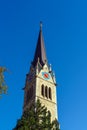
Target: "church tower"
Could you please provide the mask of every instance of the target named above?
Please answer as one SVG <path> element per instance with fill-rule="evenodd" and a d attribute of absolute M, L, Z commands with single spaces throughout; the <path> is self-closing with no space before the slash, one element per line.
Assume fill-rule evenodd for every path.
<path fill-rule="evenodd" d="M 48 108 L 47 109 L 51 112 L 52 118 L 50 119 L 54 120 L 55 118 L 58 119 L 57 110 L 56 93 L 56 83 L 55 76 L 51 68 L 51 65 L 48 64 L 47 55 L 46 57 L 46 52 L 45 48 L 44 41 L 42 33 L 42 23 L 40 23 L 40 28 L 37 44 L 35 52 L 34 58 L 31 64 L 29 73 L 26 76 L 26 81 L 24 91 L 24 106 L 23 110 L 25 111 L 26 109 L 31 107 L 32 103 L 36 101 L 37 99 L 41 99 L 40 100 L 43 106 L 44 105 L 46 105 L 44 106 Z"/>

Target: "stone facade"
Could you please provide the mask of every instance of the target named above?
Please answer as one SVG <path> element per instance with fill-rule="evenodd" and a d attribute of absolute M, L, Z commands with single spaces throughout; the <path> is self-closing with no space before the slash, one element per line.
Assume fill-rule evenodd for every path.
<path fill-rule="evenodd" d="M 55 78 L 54 76 L 53 78 L 51 73 L 53 72 L 49 72 L 49 69 L 47 65 L 45 64 L 41 70 L 36 75 L 35 70 L 31 71 L 30 72 L 27 76 L 26 80 L 25 95 L 24 105 L 24 109 L 25 111 L 27 107 L 28 109 L 32 104 L 32 102 L 38 100 L 36 99 L 40 99 L 40 100 L 43 106 L 44 105 L 45 105 L 49 111 L 50 111 L 52 116 L 52 120 L 56 119 L 54 118 L 58 119 L 57 110 L 56 94 L 56 85 L 54 77 Z M 42 74 L 44 73 L 44 72 L 48 74 L 49 74 L 49 78 L 47 79 L 44 78 Z M 42 84 L 44 87 L 44 95 L 42 95 Z M 49 87 L 51 91 L 51 92 L 50 94 L 49 92 Z M 49 93 L 50 95 L 51 96 L 49 99 Z M 46 90 L 45 88 L 47 87 L 47 91 Z M 30 77 L 31 79 L 28 78 Z M 36 71 L 38 71 L 37 69 Z M 45 93 L 47 92 L 47 94 Z"/>
<path fill-rule="evenodd" d="M 56 96 L 56 85 L 53 80 L 50 73 L 49 74 L 49 70 L 47 66 L 48 65 L 44 65 L 43 69 L 41 71 L 37 76 L 36 81 L 36 87 L 37 85 L 36 90 L 36 98 L 39 98 L 42 104 L 46 106 L 49 111 L 50 111 L 52 116 L 52 120 L 54 120 L 56 117 L 56 120 L 58 116 L 57 115 L 57 111 Z M 45 93 L 44 96 L 41 94 L 42 85 L 44 85 L 45 88 L 47 85 L 48 91 L 50 90 L 48 89 L 51 88 L 51 96 L 52 96 L 50 100 L 49 96 L 49 92 L 48 93 L 47 91 L 48 94 L 48 97 L 45 96 L 46 92 L 43 92 Z M 47 72 L 49 75 L 50 76 L 48 80 L 43 78 L 42 74 L 43 72 Z"/>
<path fill-rule="evenodd" d="M 42 30 L 40 27 L 40 32 L 39 34 L 38 41 L 35 53 L 34 59 L 31 65 L 29 73 L 26 76 L 26 82 L 24 90 L 25 91 L 24 96 L 24 105 L 23 109 L 24 111 L 31 106 L 33 102 L 35 102 L 37 99 L 41 99 L 40 100 L 42 104 L 42 105 L 46 105 L 44 106 L 48 108 L 47 109 L 51 112 L 52 118 L 50 119 L 54 120 L 55 118 L 58 119 L 57 109 L 56 92 L 56 83 L 55 76 L 51 68 L 51 66 L 49 66 L 47 61 L 45 49 L 44 45 L 44 41 L 42 35 Z"/>

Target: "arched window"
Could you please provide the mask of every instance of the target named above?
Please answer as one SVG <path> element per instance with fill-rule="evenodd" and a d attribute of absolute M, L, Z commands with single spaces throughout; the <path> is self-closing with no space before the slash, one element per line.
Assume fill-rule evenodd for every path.
<path fill-rule="evenodd" d="M 50 86 L 49 89 L 49 97 L 52 101 L 52 94 Z"/>
<path fill-rule="evenodd" d="M 32 94 L 31 89 L 30 87 L 29 92 L 29 99 L 30 97 L 30 100 L 32 95 L 30 94 Z"/>
<path fill-rule="evenodd" d="M 48 99 L 48 87 L 46 85 L 45 90 L 45 95 Z"/>
<path fill-rule="evenodd" d="M 48 114 L 50 117 L 51 119 L 51 113 L 48 109 Z"/>
<path fill-rule="evenodd" d="M 28 91 L 27 96 L 29 101 L 32 97 L 33 95 L 33 86 L 31 86 Z"/>
<path fill-rule="evenodd" d="M 41 95 L 44 96 L 44 85 L 42 83 L 41 90 Z"/>

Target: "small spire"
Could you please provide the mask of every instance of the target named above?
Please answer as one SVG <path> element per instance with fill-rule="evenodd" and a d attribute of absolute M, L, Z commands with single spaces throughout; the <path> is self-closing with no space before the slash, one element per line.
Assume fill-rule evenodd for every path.
<path fill-rule="evenodd" d="M 54 83 L 56 83 L 55 72 L 53 72 L 53 77 Z"/>
<path fill-rule="evenodd" d="M 40 30 L 42 30 L 42 21 L 40 21 Z"/>
<path fill-rule="evenodd" d="M 52 72 L 52 68 L 50 63 L 49 68 L 49 72 L 51 73 Z"/>

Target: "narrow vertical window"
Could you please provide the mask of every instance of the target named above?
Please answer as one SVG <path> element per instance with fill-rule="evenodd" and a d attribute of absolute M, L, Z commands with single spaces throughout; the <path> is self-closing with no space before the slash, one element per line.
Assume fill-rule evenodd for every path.
<path fill-rule="evenodd" d="M 29 93 L 30 100 L 32 95 L 31 87 L 29 90 L 30 95 Z"/>
<path fill-rule="evenodd" d="M 33 95 L 33 85 L 31 88 L 31 98 Z"/>
<path fill-rule="evenodd" d="M 26 103 L 26 105 L 29 101 L 30 99 L 30 90 L 27 91 Z"/>
<path fill-rule="evenodd" d="M 52 94 L 50 86 L 49 89 L 49 99 L 52 99 Z"/>
<path fill-rule="evenodd" d="M 31 86 L 28 91 L 28 100 L 30 100 L 32 98 L 33 94 L 33 86 Z"/>
<path fill-rule="evenodd" d="M 45 95 L 48 99 L 48 87 L 46 85 L 45 90 Z"/>
<path fill-rule="evenodd" d="M 44 85 L 42 85 L 41 88 L 41 95 L 44 96 Z"/>

